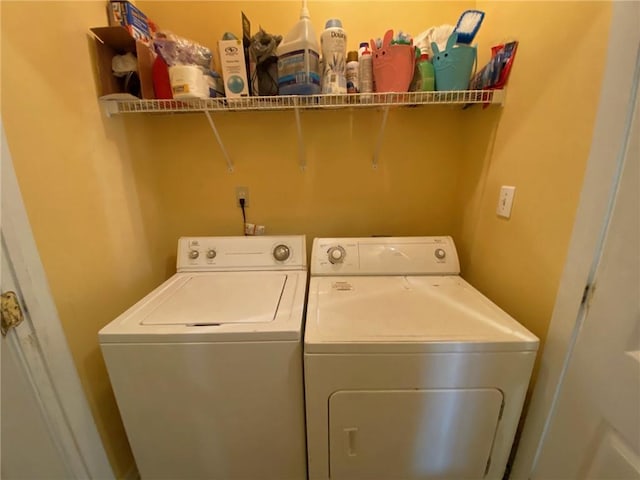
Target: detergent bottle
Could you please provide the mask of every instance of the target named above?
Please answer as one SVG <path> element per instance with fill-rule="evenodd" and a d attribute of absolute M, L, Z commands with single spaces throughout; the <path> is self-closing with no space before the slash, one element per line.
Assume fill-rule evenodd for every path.
<path fill-rule="evenodd" d="M 331 19 L 326 22 L 325 28 L 320 37 L 320 41 L 324 65 L 322 85 L 322 94 L 342 94 L 347 93 L 346 76 L 346 49 L 347 37 L 345 32 L 339 19 Z"/>
<path fill-rule="evenodd" d="M 306 0 L 304 0 L 299 20 L 287 34 L 277 49 L 278 63 L 278 86 L 280 95 L 307 95 L 320 93 L 320 47 L 313 26 L 311 22 Z"/>

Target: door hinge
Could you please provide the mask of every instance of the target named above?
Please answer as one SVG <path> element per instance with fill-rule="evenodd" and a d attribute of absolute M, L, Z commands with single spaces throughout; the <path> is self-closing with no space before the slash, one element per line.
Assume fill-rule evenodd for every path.
<path fill-rule="evenodd" d="M 7 333 L 11 328 L 14 328 L 22 322 L 24 318 L 24 316 L 16 294 L 12 290 L 1 294 L 1 332 L 4 337 Z"/>

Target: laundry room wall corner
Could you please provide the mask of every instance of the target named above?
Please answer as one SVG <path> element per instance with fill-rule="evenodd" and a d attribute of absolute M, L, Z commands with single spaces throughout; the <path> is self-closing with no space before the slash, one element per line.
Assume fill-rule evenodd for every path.
<path fill-rule="evenodd" d="M 483 129 L 468 129 L 470 139 L 465 145 L 462 171 L 472 174 L 461 176 L 459 204 L 460 228 L 456 235 L 463 276 L 540 338 L 544 341 L 551 315 L 568 246 L 589 151 L 602 79 L 611 14 L 611 2 L 505 2 L 479 1 L 476 6 L 487 13 L 477 43 L 484 45 L 480 65 L 489 57 L 489 47 L 512 38 L 519 41 L 504 108 L 490 140 Z M 503 185 L 514 185 L 516 190 L 511 219 L 496 216 L 499 188 Z M 569 46 L 551 62 L 552 68 L 542 70 L 540 65 L 549 65 L 549 55 L 572 38 Z M 473 122 L 486 114 L 477 108 L 468 118 Z M 541 35 L 539 27 L 543 23 L 549 25 Z"/>
<path fill-rule="evenodd" d="M 161 225 L 158 220 L 151 159 L 136 157 L 119 146 L 144 142 L 144 137 L 130 138 L 124 123 L 118 119 L 107 121 L 99 108 L 90 47 L 94 41 L 87 36 L 89 26 L 106 24 L 105 2 L 10 2 L 2 2 L 1 29 L 2 118 L 17 177 L 33 233 L 68 344 L 86 396 L 114 472 L 121 479 L 132 467 L 133 461 L 98 344 L 97 331 L 166 277 L 164 257 L 155 254 L 157 232 Z"/>

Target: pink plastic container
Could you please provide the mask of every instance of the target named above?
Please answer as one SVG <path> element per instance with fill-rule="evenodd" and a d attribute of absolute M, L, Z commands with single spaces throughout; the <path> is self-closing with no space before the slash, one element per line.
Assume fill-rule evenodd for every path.
<path fill-rule="evenodd" d="M 415 60 L 415 48 L 411 40 L 411 45 L 391 44 L 393 37 L 393 30 L 389 30 L 385 34 L 382 47 L 378 49 L 373 38 L 370 43 L 373 54 L 373 73 L 376 92 L 407 92 L 414 74 Z"/>

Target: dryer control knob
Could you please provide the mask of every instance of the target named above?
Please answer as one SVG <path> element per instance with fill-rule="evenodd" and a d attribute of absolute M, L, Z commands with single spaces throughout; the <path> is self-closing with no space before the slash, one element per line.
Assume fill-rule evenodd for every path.
<path fill-rule="evenodd" d="M 199 256 L 199 252 L 196 250 L 191 250 L 188 255 L 190 259 L 197 259 Z"/>
<path fill-rule="evenodd" d="M 435 250 L 434 254 L 437 259 L 442 260 L 446 257 L 446 252 L 444 249 L 440 248 L 439 248 Z"/>
<path fill-rule="evenodd" d="M 273 251 L 273 255 L 276 260 L 281 262 L 287 260 L 290 256 L 290 252 L 291 254 L 289 247 L 283 244 L 280 244 L 275 247 Z"/>
<path fill-rule="evenodd" d="M 216 256 L 216 251 L 213 249 L 209 249 L 207 252 L 207 258 L 210 259 L 214 259 Z"/>
<path fill-rule="evenodd" d="M 331 247 L 328 251 L 328 258 L 330 263 L 334 264 L 343 262 L 346 255 L 344 248 L 340 246 Z"/>

